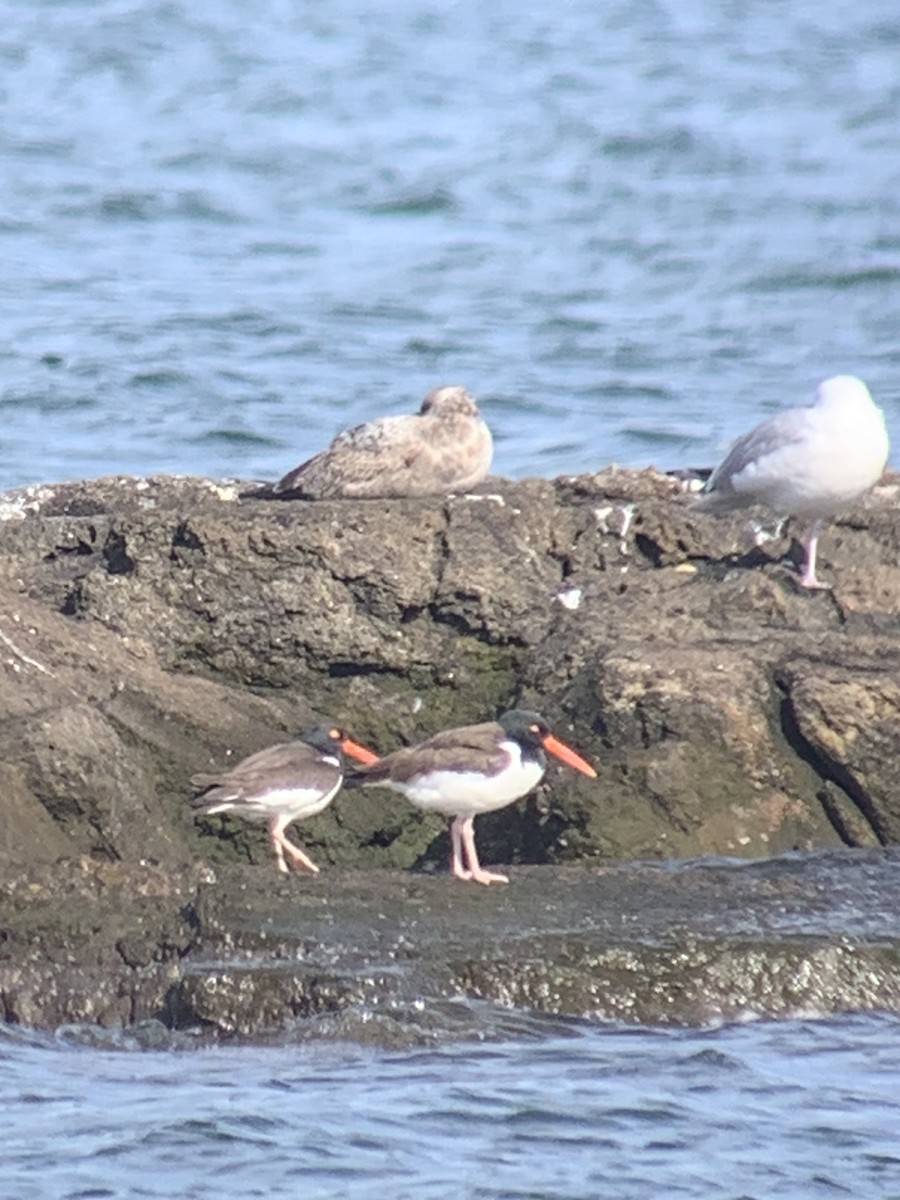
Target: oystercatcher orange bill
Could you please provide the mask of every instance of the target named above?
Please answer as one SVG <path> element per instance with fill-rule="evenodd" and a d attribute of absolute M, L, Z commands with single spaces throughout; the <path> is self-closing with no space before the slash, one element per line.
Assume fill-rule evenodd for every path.
<path fill-rule="evenodd" d="M 592 766 L 571 748 L 552 734 L 548 733 L 542 740 L 542 744 L 545 750 L 552 754 L 564 763 L 590 777 L 595 778 L 597 773 Z"/>
<path fill-rule="evenodd" d="M 353 741 L 348 737 L 345 736 L 340 743 L 342 751 L 364 764 L 369 765 L 379 761 L 379 756 L 370 750 Z"/>

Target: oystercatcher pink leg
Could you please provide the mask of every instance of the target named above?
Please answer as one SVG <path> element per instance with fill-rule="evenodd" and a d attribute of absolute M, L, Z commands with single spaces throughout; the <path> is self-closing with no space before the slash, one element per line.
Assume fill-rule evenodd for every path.
<path fill-rule="evenodd" d="M 280 839 L 275 833 L 273 828 L 275 821 L 269 821 L 269 832 L 270 842 L 276 857 L 276 865 L 279 872 L 285 874 L 289 874 L 289 869 L 285 861 L 284 853 Z"/>
<path fill-rule="evenodd" d="M 482 868 L 479 861 L 475 844 L 474 833 L 474 816 L 469 815 L 464 817 L 459 816 L 453 821 L 454 828 L 459 822 L 459 833 L 469 870 L 468 876 L 462 876 L 476 882 L 488 885 L 495 882 L 509 883 L 508 877 L 501 874 L 487 871 Z"/>
<path fill-rule="evenodd" d="M 319 874 L 319 868 L 305 853 L 301 848 L 297 846 L 286 836 L 285 829 L 291 818 L 289 814 L 275 817 L 269 820 L 269 832 L 272 845 L 275 852 L 279 871 L 283 873 L 288 873 L 288 868 L 284 857 L 285 851 L 296 866 L 300 866 L 314 874 Z"/>
<path fill-rule="evenodd" d="M 452 873 L 455 877 L 465 881 L 471 880 L 472 876 L 471 871 L 466 868 L 463 862 L 461 824 L 463 818 L 457 817 L 450 822 L 451 848 L 451 867 Z"/>

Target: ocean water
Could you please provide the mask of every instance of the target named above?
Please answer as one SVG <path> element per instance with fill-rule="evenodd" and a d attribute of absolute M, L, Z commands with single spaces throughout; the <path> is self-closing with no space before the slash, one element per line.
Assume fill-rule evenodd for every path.
<path fill-rule="evenodd" d="M 593 470 L 608 464 L 711 465 L 735 435 L 786 404 L 805 402 L 824 375 L 852 370 L 867 380 L 895 432 L 900 418 L 900 13 L 895 0 L 607 0 L 566 0 L 553 6 L 398 0 L 386 4 L 273 0 L 0 0 L 0 421 L 0 487 L 121 472 L 277 478 L 351 423 L 413 409 L 433 385 L 461 382 L 477 394 L 496 437 L 495 471 L 513 477 Z M 1 1196 L 17 1200 L 101 1197 L 448 1197 L 748 1200 L 900 1196 L 899 1026 L 895 1018 L 866 1016 L 677 1032 L 535 1025 L 533 1036 L 396 1053 L 333 1045 L 136 1051 L 0 1028 Z"/>
<path fill-rule="evenodd" d="M 0 1194 L 22 1200 L 153 1197 L 302 1197 L 306 1200 L 457 1200 L 771 1200 L 895 1199 L 900 1196 L 900 1023 L 896 1017 L 871 1016 L 761 1023 L 702 1031 L 596 1028 L 553 1022 L 524 1040 L 451 1046 L 396 1053 L 325 1044 L 162 1053 L 95 1049 L 13 1033 L 0 1036 L 0 1081 L 4 1126 Z"/>
<path fill-rule="evenodd" d="M 860 373 L 897 427 L 900 302 L 900 19 L 896 1 L 565 0 L 557 5 L 400 0 L 385 4 L 275 0 L 1 0 L 0 5 L 0 322 L 2 329 L 0 487 L 118 472 L 277 478 L 348 425 L 389 412 L 413 411 L 431 386 L 460 381 L 478 396 L 497 438 L 496 472 L 513 477 L 593 470 L 607 464 L 710 465 L 735 435 L 785 404 L 805 402 L 828 373 Z"/>

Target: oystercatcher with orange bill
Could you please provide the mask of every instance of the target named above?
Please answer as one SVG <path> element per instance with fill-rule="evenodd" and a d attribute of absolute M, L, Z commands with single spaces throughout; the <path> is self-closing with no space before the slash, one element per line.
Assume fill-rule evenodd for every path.
<path fill-rule="evenodd" d="M 383 786 L 399 792 L 421 810 L 440 813 L 451 819 L 451 871 L 457 878 L 487 884 L 509 881 L 507 876 L 485 870 L 479 862 L 474 839 L 474 816 L 504 807 L 531 791 L 545 774 L 548 753 L 587 776 L 597 777 L 593 767 L 551 732 L 546 720 L 536 712 L 517 709 L 506 712 L 495 722 L 456 728 L 438 733 L 419 744 L 391 752 L 370 766 L 354 769 L 347 778 L 347 786 Z"/>
<path fill-rule="evenodd" d="M 295 866 L 317 874 L 319 869 L 303 850 L 287 838 L 285 830 L 295 820 L 315 815 L 325 809 L 337 793 L 343 781 L 344 753 L 365 764 L 375 764 L 379 756 L 349 738 L 343 730 L 333 725 L 318 725 L 304 732 L 297 741 L 273 745 L 249 756 L 227 771 L 217 774 L 196 774 L 191 781 L 197 791 L 191 802 L 193 808 L 206 814 L 232 813 L 250 821 L 266 823 L 279 872 L 288 873 L 286 854 Z"/>

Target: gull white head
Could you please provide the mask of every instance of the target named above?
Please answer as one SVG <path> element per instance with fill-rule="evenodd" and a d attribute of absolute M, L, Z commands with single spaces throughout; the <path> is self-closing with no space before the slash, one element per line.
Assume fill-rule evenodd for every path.
<path fill-rule="evenodd" d="M 826 379 L 818 387 L 815 405 L 819 408 L 838 411 L 843 410 L 850 412 L 875 406 L 868 388 L 862 380 L 852 375 L 837 375 Z"/>

